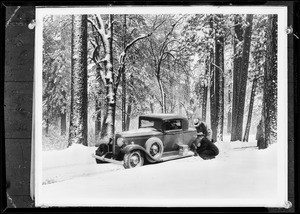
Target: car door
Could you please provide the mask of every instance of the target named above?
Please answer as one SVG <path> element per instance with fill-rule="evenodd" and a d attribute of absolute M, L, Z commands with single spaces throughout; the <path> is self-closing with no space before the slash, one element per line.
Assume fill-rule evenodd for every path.
<path fill-rule="evenodd" d="M 171 119 L 173 120 L 169 120 L 165 121 L 164 126 L 164 152 L 175 151 L 173 150 L 178 150 L 178 144 L 182 144 L 183 140 L 182 127 L 182 121 L 179 119 Z"/>

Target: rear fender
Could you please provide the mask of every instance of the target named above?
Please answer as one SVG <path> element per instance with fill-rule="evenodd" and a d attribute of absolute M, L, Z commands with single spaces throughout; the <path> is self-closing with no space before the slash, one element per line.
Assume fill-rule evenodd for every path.
<path fill-rule="evenodd" d="M 151 155 L 146 151 L 146 149 L 139 145 L 138 145 L 132 144 L 134 145 L 128 145 L 126 146 L 121 150 L 124 154 L 129 153 L 134 150 L 138 150 L 143 151 L 145 155 L 146 155 L 151 159 L 156 162 L 158 160 L 153 159 Z"/>

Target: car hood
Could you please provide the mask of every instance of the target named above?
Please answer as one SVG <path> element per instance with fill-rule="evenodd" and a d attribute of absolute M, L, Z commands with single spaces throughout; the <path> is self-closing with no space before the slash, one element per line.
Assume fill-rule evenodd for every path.
<path fill-rule="evenodd" d="M 117 133 L 117 135 L 127 138 L 128 137 L 136 137 L 141 136 L 154 135 L 161 134 L 161 132 L 153 128 L 141 128 L 137 129 L 128 131 L 120 132 L 122 133 Z"/>

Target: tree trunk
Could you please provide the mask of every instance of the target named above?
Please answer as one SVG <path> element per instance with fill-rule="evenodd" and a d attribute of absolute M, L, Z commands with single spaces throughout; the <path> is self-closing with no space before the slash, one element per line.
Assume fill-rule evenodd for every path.
<path fill-rule="evenodd" d="M 230 134 L 231 132 L 231 125 L 232 119 L 231 108 L 229 108 L 227 115 L 227 133 Z M 231 91 L 229 88 L 228 93 L 228 103 L 230 107 L 231 101 Z"/>
<path fill-rule="evenodd" d="M 87 75 L 87 15 L 74 15 L 74 28 L 72 32 L 73 36 L 73 44 L 72 48 L 74 53 L 77 53 L 72 55 L 73 67 L 72 65 L 73 73 L 73 102 L 71 108 L 73 111 L 72 117 L 70 119 L 70 128 L 69 145 L 72 145 L 73 143 L 82 144 L 86 146 L 88 145 L 87 138 Z"/>
<path fill-rule="evenodd" d="M 127 111 L 126 126 L 126 131 L 128 131 L 130 127 L 130 123 L 132 108 L 132 102 L 133 100 L 132 95 L 129 95 L 128 105 L 127 107 Z"/>
<path fill-rule="evenodd" d="M 49 133 L 49 119 L 46 119 L 45 122 L 45 129 L 44 130 L 46 135 L 50 134 Z"/>
<path fill-rule="evenodd" d="M 74 51 L 73 52 L 74 46 L 74 15 L 72 15 L 72 19 L 71 24 L 72 25 L 71 30 L 71 66 L 70 89 L 70 113 L 69 130 L 68 143 L 68 147 L 72 145 L 72 143 L 71 139 L 75 138 L 74 137 L 74 133 L 71 130 L 73 126 L 73 120 L 70 119 L 73 118 L 73 114 L 74 96 L 74 63 L 73 59 Z"/>
<path fill-rule="evenodd" d="M 95 105 L 95 110 L 96 114 L 95 121 L 95 142 L 97 142 L 100 136 L 99 137 L 101 130 L 101 110 L 102 108 L 101 103 L 99 99 L 100 98 L 96 98 Z"/>
<path fill-rule="evenodd" d="M 238 47 L 238 44 L 242 42 L 243 38 L 242 19 L 241 15 L 235 15 L 235 19 L 234 23 L 235 25 L 234 29 L 235 31 L 236 37 L 237 38 L 233 37 L 234 41 L 233 44 L 234 55 L 233 70 L 233 86 L 232 107 L 232 112 L 238 112 L 237 111 L 238 107 L 239 91 L 239 79 L 241 67 L 242 59 L 242 51 L 241 47 Z M 232 121 L 231 132 L 231 141 L 234 141 L 238 140 L 236 133 L 237 129 L 237 114 L 235 113 L 233 115 L 232 113 L 232 118 L 231 123 Z"/>
<path fill-rule="evenodd" d="M 61 118 L 61 136 L 65 136 L 66 132 L 66 101 L 67 103 L 66 91 L 63 87 L 61 93 L 63 100 L 60 118 Z M 65 29 L 62 25 L 62 23 L 60 23 L 60 25 L 61 41 L 60 40 L 61 44 L 60 49 L 63 53 L 64 52 L 66 48 L 66 44 L 68 40 L 68 34 Z M 67 73 L 66 69 L 62 72 Z"/>
<path fill-rule="evenodd" d="M 106 121 L 107 129 L 107 136 L 109 140 L 109 141 L 113 140 L 115 126 L 114 128 L 115 116 L 115 97 L 114 82 L 113 61 L 113 52 L 112 48 L 113 36 L 113 15 L 109 15 L 108 35 L 107 33 L 108 41 L 107 46 L 106 51 L 107 49 L 106 62 L 107 74 L 105 78 L 106 78 L 107 95 L 107 101 L 108 105 L 107 112 L 107 117 Z"/>
<path fill-rule="evenodd" d="M 207 107 L 207 103 L 208 87 L 206 83 L 205 83 L 203 87 L 203 93 L 202 108 L 202 120 L 206 122 L 206 117 Z M 206 68 L 205 72 L 205 76 L 207 76 L 209 72 L 209 59 L 206 59 L 205 64 L 206 62 L 205 70 Z"/>
<path fill-rule="evenodd" d="M 125 131 L 126 129 L 126 79 L 125 70 L 125 66 L 124 64 L 122 71 L 122 131 Z M 125 51 L 126 45 L 126 15 L 123 15 L 123 48 Z"/>
<path fill-rule="evenodd" d="M 206 117 L 207 105 L 207 99 L 208 89 L 206 84 L 204 87 L 203 85 L 203 98 L 202 102 L 203 100 L 202 105 L 202 120 L 205 121 L 206 121 Z"/>
<path fill-rule="evenodd" d="M 232 114 L 230 109 L 227 114 L 227 133 L 230 134 L 231 132 L 232 117 Z"/>
<path fill-rule="evenodd" d="M 150 100 L 150 109 L 151 113 L 154 113 L 154 104 L 153 100 Z"/>
<path fill-rule="evenodd" d="M 243 141 L 242 140 L 243 128 L 244 110 L 245 104 L 246 90 L 248 75 L 249 58 L 251 41 L 252 30 L 252 26 L 253 14 L 247 14 L 246 19 L 248 25 L 245 29 L 244 37 L 244 41 L 242 57 L 242 63 L 240 75 L 239 88 L 238 93 L 239 91 L 239 97 L 237 105 L 237 119 L 236 134 L 237 140 Z"/>
<path fill-rule="evenodd" d="M 126 127 L 126 76 L 124 71 L 122 74 L 122 110 L 121 108 L 122 114 L 122 131 L 125 131 Z"/>
<path fill-rule="evenodd" d="M 212 139 L 215 140 L 217 139 L 217 135 L 216 118 L 216 108 L 215 91 L 215 68 L 212 63 L 214 62 L 213 51 L 211 51 L 210 56 L 211 61 L 210 66 L 210 76 L 211 80 L 210 87 L 210 111 L 211 125 L 212 135 Z"/>
<path fill-rule="evenodd" d="M 251 125 L 251 121 L 253 108 L 254 100 L 255 95 L 257 86 L 257 78 L 254 78 L 253 81 L 251 92 L 250 101 L 249 106 L 248 115 L 245 131 L 243 140 L 244 142 L 248 142 L 250 129 Z"/>
<path fill-rule="evenodd" d="M 264 78 L 264 88 L 263 111 L 263 115 L 262 115 L 264 130 L 264 144 L 266 149 L 270 143 L 271 144 L 277 141 L 277 15 L 269 15 L 267 37 L 267 56 L 265 65 Z"/>
<path fill-rule="evenodd" d="M 161 109 L 162 113 L 166 113 L 165 108 L 166 107 L 165 102 L 165 94 L 161 80 L 158 76 L 157 78 L 158 82 L 161 95 L 161 100 L 162 98 L 161 105 Z"/>
<path fill-rule="evenodd" d="M 101 115 L 103 111 L 103 104 L 101 101 L 101 99 L 103 95 L 103 84 L 100 73 L 101 72 L 100 68 L 101 70 L 100 66 L 97 66 L 96 71 L 96 76 L 98 87 L 98 91 L 96 92 L 95 99 L 95 115 L 96 113 L 95 122 L 95 137 L 94 135 L 95 142 L 97 142 L 100 136 L 101 128 L 102 128 L 101 123 L 102 118 Z"/>
<path fill-rule="evenodd" d="M 107 116 L 107 108 L 106 106 L 106 110 L 105 110 L 103 119 L 101 132 L 100 137 L 102 140 L 106 135 L 107 137 L 107 122 L 106 124 Z"/>
<path fill-rule="evenodd" d="M 66 112 L 60 114 L 61 122 L 61 136 L 64 136 L 66 133 Z"/>
<path fill-rule="evenodd" d="M 224 112 L 224 37 L 225 36 L 221 35 L 215 38 L 215 93 L 216 119 L 217 137 L 217 141 L 223 141 L 223 132 Z M 223 15 L 219 15 L 219 19 L 223 19 Z M 222 28 L 222 25 L 218 27 Z"/>

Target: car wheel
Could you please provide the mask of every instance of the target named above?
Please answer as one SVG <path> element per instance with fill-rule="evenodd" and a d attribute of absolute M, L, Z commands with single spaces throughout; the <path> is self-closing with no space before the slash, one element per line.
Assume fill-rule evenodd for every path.
<path fill-rule="evenodd" d="M 143 156 L 141 152 L 137 150 L 135 150 L 129 153 L 125 154 L 123 159 L 124 161 L 124 166 L 126 169 L 131 168 L 139 167 L 143 165 L 144 164 L 144 160 Z"/>
<path fill-rule="evenodd" d="M 100 144 L 97 150 L 96 149 L 96 154 L 97 156 L 101 156 L 105 155 L 108 151 L 108 145 L 106 144 Z M 96 159 L 96 163 L 99 164 L 103 163 L 107 163 L 107 162 L 99 160 L 100 159 Z"/>
<path fill-rule="evenodd" d="M 151 163 L 153 163 L 159 160 L 160 160 L 161 157 L 163 153 L 164 148 L 163 145 L 162 141 L 158 138 L 156 137 L 154 137 L 147 140 L 145 145 L 147 153 L 152 157 L 146 156 L 147 161 Z"/>

